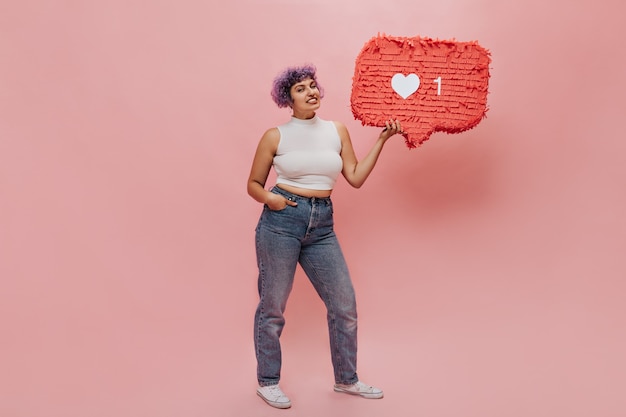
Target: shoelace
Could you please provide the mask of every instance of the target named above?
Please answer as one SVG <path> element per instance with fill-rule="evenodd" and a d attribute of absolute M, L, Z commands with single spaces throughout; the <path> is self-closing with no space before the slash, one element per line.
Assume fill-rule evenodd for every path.
<path fill-rule="evenodd" d="M 362 381 L 358 381 L 355 385 L 356 390 L 360 392 L 368 392 L 373 390 L 373 387 L 361 382 Z"/>
<path fill-rule="evenodd" d="M 280 397 L 284 396 L 284 394 L 277 384 L 273 386 L 268 387 L 271 395 L 277 397 L 277 398 Z"/>

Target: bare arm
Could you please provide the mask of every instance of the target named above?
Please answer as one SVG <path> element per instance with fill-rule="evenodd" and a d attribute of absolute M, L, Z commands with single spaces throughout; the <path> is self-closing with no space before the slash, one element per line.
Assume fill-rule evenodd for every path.
<path fill-rule="evenodd" d="M 392 136 L 402 131 L 400 122 L 391 120 L 386 123 L 386 127 L 380 134 L 377 140 L 366 156 L 360 162 L 356 157 L 347 128 L 339 122 L 335 122 L 341 140 L 342 146 L 341 156 L 343 161 L 343 165 L 342 174 L 351 186 L 358 188 L 362 186 L 372 171 L 376 163 L 386 141 Z"/>
<path fill-rule="evenodd" d="M 253 161 L 247 184 L 247 191 L 250 196 L 260 203 L 267 204 L 270 209 L 275 210 L 280 210 L 286 207 L 286 205 L 296 205 L 296 203 L 288 200 L 282 196 L 265 190 L 266 183 L 280 139 L 280 133 L 276 127 L 265 132 L 258 145 Z"/>

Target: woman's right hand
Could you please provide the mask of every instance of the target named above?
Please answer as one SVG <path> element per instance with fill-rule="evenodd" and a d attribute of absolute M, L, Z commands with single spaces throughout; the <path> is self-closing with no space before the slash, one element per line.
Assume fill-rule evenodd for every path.
<path fill-rule="evenodd" d="M 269 209 L 275 211 L 279 211 L 284 209 L 288 206 L 297 206 L 296 202 L 288 199 L 281 195 L 270 192 L 269 191 L 267 199 L 265 204 L 267 205 Z"/>

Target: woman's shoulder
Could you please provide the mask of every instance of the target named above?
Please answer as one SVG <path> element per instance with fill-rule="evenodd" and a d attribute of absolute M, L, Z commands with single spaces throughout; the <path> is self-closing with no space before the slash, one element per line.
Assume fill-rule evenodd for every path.
<path fill-rule="evenodd" d="M 332 121 L 338 133 L 341 135 L 345 133 L 347 133 L 347 128 L 343 122 L 334 120 L 336 121 Z"/>
<path fill-rule="evenodd" d="M 280 134 L 279 129 L 278 127 L 271 127 L 265 131 L 263 136 L 273 136 L 278 135 Z"/>
<path fill-rule="evenodd" d="M 278 127 L 271 127 L 265 131 L 262 137 L 263 139 L 268 138 L 279 138 L 280 136 L 280 132 Z"/>
<path fill-rule="evenodd" d="M 260 143 L 270 144 L 276 146 L 278 143 L 280 139 L 280 132 L 278 128 L 277 127 L 273 127 L 266 130 L 260 140 L 262 142 Z"/>

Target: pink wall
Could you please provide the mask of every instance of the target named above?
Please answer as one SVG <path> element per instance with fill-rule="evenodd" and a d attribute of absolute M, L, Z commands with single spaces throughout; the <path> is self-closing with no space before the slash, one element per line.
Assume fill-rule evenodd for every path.
<path fill-rule="evenodd" d="M 265 129 L 285 121 L 289 112 L 273 107 L 268 92 L 272 76 L 286 65 L 314 62 L 327 94 L 319 115 L 347 123 L 358 155 L 363 156 L 378 133 L 354 120 L 348 106 L 354 60 L 364 43 L 376 33 L 478 41 L 493 53 L 488 118 L 473 130 L 457 135 L 434 134 L 420 149 L 409 151 L 399 137 L 388 144 L 368 184 L 356 191 L 341 181 L 334 194 L 338 229 L 354 278 L 360 309 L 360 376 L 387 391 L 382 402 L 353 401 L 333 395 L 323 307 L 300 272 L 288 310 L 283 381 L 294 401 L 293 416 L 331 415 L 534 416 L 622 416 L 626 408 L 625 261 L 626 231 L 626 142 L 619 124 L 624 118 L 626 60 L 622 51 L 624 6 L 619 1 L 429 1 L 285 0 L 224 2 L 115 0 L 103 2 L 52 2 L 25 0 L 2 4 L 0 17 L 0 415 L 7 417 L 214 416 L 275 415 L 256 396 L 251 326 L 256 300 L 253 231 L 261 207 L 246 195 L 245 184 L 256 143 Z"/>

